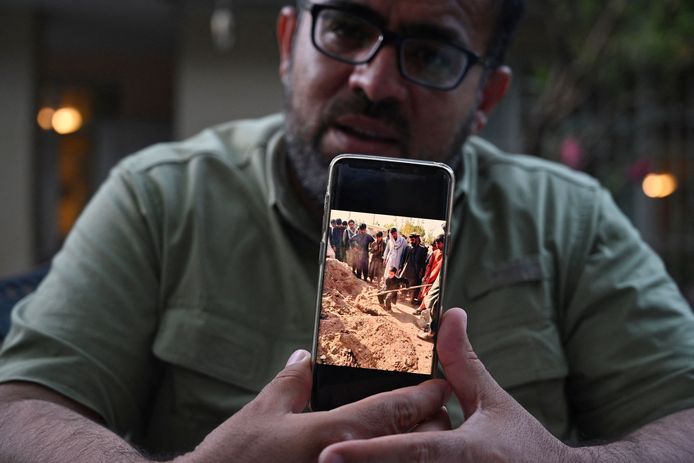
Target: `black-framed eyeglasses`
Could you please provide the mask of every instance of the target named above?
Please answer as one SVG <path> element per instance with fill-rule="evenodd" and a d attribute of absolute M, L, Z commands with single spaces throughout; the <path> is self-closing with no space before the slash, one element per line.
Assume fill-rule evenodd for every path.
<path fill-rule="evenodd" d="M 399 71 L 404 78 L 419 85 L 439 90 L 452 90 L 460 84 L 471 67 L 478 63 L 487 66 L 491 66 L 490 62 L 476 53 L 442 39 L 400 35 L 383 28 L 364 16 L 348 8 L 325 4 L 314 4 L 307 2 L 301 2 L 302 6 L 310 11 L 312 18 L 311 37 L 314 47 L 325 55 L 342 62 L 355 65 L 369 63 L 386 44 L 393 43 L 397 50 Z"/>

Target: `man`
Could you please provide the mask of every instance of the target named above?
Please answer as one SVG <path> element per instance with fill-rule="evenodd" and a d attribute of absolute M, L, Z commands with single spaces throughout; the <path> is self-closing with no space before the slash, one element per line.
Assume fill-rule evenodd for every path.
<path fill-rule="evenodd" d="M 369 253 L 371 257 L 369 264 L 369 277 L 371 281 L 377 285 L 380 285 L 384 274 L 384 263 L 383 256 L 386 244 L 383 240 L 383 232 L 379 230 L 376 234 L 375 241 L 369 244 Z"/>
<path fill-rule="evenodd" d="M 367 227 L 365 223 L 361 223 L 357 230 L 357 234 L 351 238 L 350 244 L 353 251 L 353 261 L 356 268 L 356 278 L 362 278 L 366 281 L 368 277 L 369 255 L 369 247 L 372 242 L 374 242 L 374 238 L 367 232 Z"/>
<path fill-rule="evenodd" d="M 344 253 L 344 246 L 342 236 L 343 238 L 344 228 L 341 218 L 337 218 L 335 221 L 335 226 L 331 233 L 331 243 L 335 252 L 336 259 L 343 261 L 345 260 Z"/>
<path fill-rule="evenodd" d="M 473 461 L 692 461 L 694 317 L 663 267 L 595 181 L 537 159 L 506 156 L 475 136 L 509 84 L 510 71 L 499 64 L 519 11 L 515 1 L 358 0 L 284 8 L 279 18 L 280 72 L 287 95 L 286 117 L 233 123 L 207 131 L 187 142 L 152 148 L 121 163 L 84 213 L 38 291 L 16 309 L 0 360 L 0 459 L 10 461 L 144 461 L 128 442 L 155 453 L 187 453 L 178 461 L 307 461 L 401 461 L 406 459 Z M 445 306 L 464 305 L 470 314 L 454 308 L 442 317 L 437 348 L 448 383 L 437 379 L 327 412 L 301 414 L 310 393 L 310 370 L 305 350 L 286 359 L 294 348 L 310 345 L 318 265 L 319 220 L 329 159 L 341 152 L 390 155 L 450 162 L 458 174 L 455 217 L 452 223 Z M 460 427 L 447 431 L 441 404 L 450 389 L 457 396 L 467 419 Z M 260 289 L 265 276 L 273 275 L 272 292 Z M 564 444 L 579 439 L 583 448 Z"/>
<path fill-rule="evenodd" d="M 343 244 L 345 251 L 347 264 L 351 267 L 353 273 L 356 275 L 356 269 L 355 254 L 354 243 L 352 239 L 356 236 L 357 232 L 355 222 L 355 221 L 351 219 L 347 221 L 348 227 L 344 230 L 343 235 Z"/>
<path fill-rule="evenodd" d="M 439 288 L 437 286 L 443 263 L 445 236 L 441 234 L 432 244 L 433 250 L 428 259 L 422 283 L 425 287 L 421 290 L 420 295 L 421 303 L 414 313 L 421 316 L 422 329 L 416 334 L 420 339 L 432 342 L 434 341 L 434 334 L 431 327 L 436 325 L 437 321 L 432 319 L 432 315 L 436 315 L 437 311 L 432 314 L 432 309 L 439 303 L 438 292 Z M 430 293 L 433 296 L 429 297 Z"/>
<path fill-rule="evenodd" d="M 399 234 L 397 229 L 394 227 L 389 230 L 390 238 L 386 244 L 386 249 L 384 255 L 384 264 L 387 273 L 391 267 L 399 268 L 403 254 L 407 246 L 407 240 Z"/>
<path fill-rule="evenodd" d="M 397 304 L 398 297 L 398 293 L 401 288 L 407 288 L 409 284 L 407 279 L 402 277 L 397 276 L 397 268 L 393 267 L 388 270 L 388 277 L 385 279 L 383 291 L 377 295 L 379 303 L 388 312 L 392 311 L 392 306 Z"/>
<path fill-rule="evenodd" d="M 420 285 L 425 267 L 427 255 L 427 250 L 420 243 L 419 235 L 412 232 L 409 236 L 410 245 L 406 247 L 401 260 L 399 268 L 400 276 L 408 280 L 408 286 L 412 287 Z M 411 304 L 418 305 L 418 296 L 420 292 L 420 287 L 410 290 L 409 296 Z"/>
<path fill-rule="evenodd" d="M 436 238 L 432 244 L 432 252 L 427 259 L 423 278 L 421 284 L 425 285 L 420 292 L 419 297 L 422 301 L 421 305 L 415 310 L 415 314 L 418 315 L 427 308 L 424 303 L 424 299 L 429 292 L 433 284 L 437 279 L 443 263 L 445 236 L 441 235 Z"/>

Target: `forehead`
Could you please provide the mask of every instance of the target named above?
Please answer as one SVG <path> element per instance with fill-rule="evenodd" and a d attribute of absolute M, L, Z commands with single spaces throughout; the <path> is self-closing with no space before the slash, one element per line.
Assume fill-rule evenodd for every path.
<path fill-rule="evenodd" d="M 484 45 L 493 28 L 495 13 L 496 0 L 320 0 L 316 3 L 331 4 L 339 6 L 348 6 L 352 5 L 369 10 L 377 16 L 381 17 L 388 28 L 394 31 L 405 32 L 409 29 L 416 30 L 420 26 L 439 28 L 454 36 L 452 38 L 464 45 L 475 48 L 481 52 Z"/>

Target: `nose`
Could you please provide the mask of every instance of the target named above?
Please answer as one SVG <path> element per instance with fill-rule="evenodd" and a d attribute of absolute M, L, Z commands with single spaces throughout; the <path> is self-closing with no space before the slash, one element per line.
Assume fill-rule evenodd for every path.
<path fill-rule="evenodd" d="M 368 98 L 373 102 L 389 100 L 403 101 L 407 94 L 407 84 L 401 76 L 398 66 L 397 50 L 392 46 L 384 46 L 370 62 L 354 66 L 349 81 L 350 88 L 363 91 Z"/>

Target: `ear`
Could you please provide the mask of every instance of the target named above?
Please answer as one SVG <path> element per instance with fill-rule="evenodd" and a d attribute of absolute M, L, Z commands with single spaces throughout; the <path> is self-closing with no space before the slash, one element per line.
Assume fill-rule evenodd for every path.
<path fill-rule="evenodd" d="M 293 44 L 292 42 L 297 24 L 297 12 L 295 8 L 290 6 L 284 6 L 280 12 L 277 23 L 277 36 L 280 59 L 279 74 L 283 81 L 286 77 L 290 68 L 291 60 L 291 55 Z"/>
<path fill-rule="evenodd" d="M 506 93 L 510 85 L 512 77 L 512 70 L 507 66 L 501 66 L 491 71 L 481 91 L 481 97 L 475 115 L 475 119 L 472 128 L 472 134 L 478 134 L 486 126 L 489 116 L 494 107 L 499 103 Z"/>

